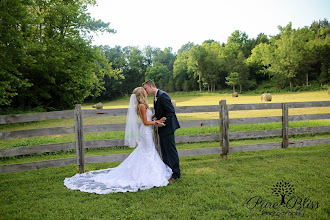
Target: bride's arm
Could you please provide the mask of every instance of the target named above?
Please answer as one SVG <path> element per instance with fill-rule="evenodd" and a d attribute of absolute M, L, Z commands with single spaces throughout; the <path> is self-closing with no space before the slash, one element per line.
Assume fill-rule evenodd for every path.
<path fill-rule="evenodd" d="M 161 122 L 165 121 L 166 118 L 162 118 L 161 120 L 155 121 L 148 121 L 147 118 L 146 113 L 147 109 L 145 105 L 142 104 L 140 105 L 141 117 L 144 125 L 154 125 L 158 123 L 163 123 Z"/>

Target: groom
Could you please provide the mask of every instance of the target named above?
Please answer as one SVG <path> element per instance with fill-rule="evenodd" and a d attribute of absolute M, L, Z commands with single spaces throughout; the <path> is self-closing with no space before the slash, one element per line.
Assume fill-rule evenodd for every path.
<path fill-rule="evenodd" d="M 171 168 L 173 172 L 172 176 L 168 181 L 174 181 L 179 178 L 180 178 L 180 174 L 179 159 L 176 147 L 174 133 L 176 129 L 180 128 L 179 123 L 175 114 L 175 110 L 168 94 L 161 90 L 157 89 L 153 81 L 148 80 L 142 84 L 143 87 L 146 91 L 148 95 L 153 94 L 154 96 L 154 102 L 155 116 L 158 120 L 163 117 L 166 117 L 164 124 L 157 124 L 159 136 L 162 155 L 163 161 L 166 164 Z"/>

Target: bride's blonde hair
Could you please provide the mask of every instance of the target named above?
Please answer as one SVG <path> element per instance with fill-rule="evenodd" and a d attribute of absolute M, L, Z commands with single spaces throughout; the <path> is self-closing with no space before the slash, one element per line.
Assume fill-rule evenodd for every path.
<path fill-rule="evenodd" d="M 133 90 L 133 94 L 137 95 L 136 96 L 137 102 L 136 111 L 138 115 L 139 116 L 141 117 L 140 109 L 140 105 L 143 104 L 148 108 L 149 108 L 147 97 L 147 96 L 146 92 L 143 87 L 138 87 Z"/>

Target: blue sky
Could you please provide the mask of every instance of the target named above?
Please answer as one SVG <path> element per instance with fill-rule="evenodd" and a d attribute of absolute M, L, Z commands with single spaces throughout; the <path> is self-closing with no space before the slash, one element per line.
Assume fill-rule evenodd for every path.
<path fill-rule="evenodd" d="M 101 19 L 105 22 L 110 22 L 110 27 L 118 31 L 116 34 L 105 34 L 94 37 L 94 45 L 108 45 L 112 47 L 119 45 L 123 47 L 128 46 L 137 46 L 141 49 L 147 45 L 163 49 L 166 47 L 172 47 L 174 53 L 183 45 L 189 42 L 200 44 L 205 40 L 211 39 L 222 42 L 226 42 L 231 33 L 236 30 L 245 31 L 250 38 L 254 38 L 261 32 L 267 35 L 274 35 L 278 33 L 278 25 L 285 26 L 291 21 L 294 28 L 299 28 L 310 25 L 313 21 L 326 19 L 330 20 L 330 0 L 229 0 L 152 0 L 97 0 L 98 6 L 88 8 L 91 16 L 97 19 Z"/>

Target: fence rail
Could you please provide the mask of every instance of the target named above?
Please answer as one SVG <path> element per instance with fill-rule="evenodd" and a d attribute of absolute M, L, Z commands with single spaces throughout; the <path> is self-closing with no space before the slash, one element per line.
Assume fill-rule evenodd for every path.
<path fill-rule="evenodd" d="M 0 140 L 14 139 L 23 138 L 52 135 L 67 134 L 75 133 L 74 126 L 68 126 L 64 127 L 60 127 L 48 128 L 25 130 L 11 131 L 4 132 L 0 132 Z M 242 118 L 237 118 L 229 119 L 229 124 L 233 125 L 248 124 L 256 124 L 278 122 L 282 122 L 282 116 L 274 116 L 270 117 L 264 117 Z M 84 128 L 84 133 L 100 132 L 117 131 L 125 131 L 125 123 L 118 123 L 116 124 L 107 124 L 85 125 Z M 223 123 L 218 119 L 212 119 L 208 120 L 198 120 L 180 121 L 181 128 L 194 127 L 200 127 L 219 126 L 220 123 Z M 315 120 L 330 119 L 330 113 L 326 113 L 324 114 L 295 115 L 288 116 L 288 121 L 300 121 Z"/>
<path fill-rule="evenodd" d="M 176 113 L 219 112 L 219 119 L 199 120 L 185 120 L 180 122 L 181 128 L 198 127 L 205 127 L 216 126 L 220 127 L 220 132 L 213 134 L 185 135 L 176 136 L 176 143 L 182 143 L 212 141 L 219 141 L 220 147 L 211 148 L 191 149 L 178 151 L 180 157 L 213 154 L 221 154 L 223 158 L 227 158 L 228 153 L 285 148 L 329 144 L 330 138 L 312 140 L 290 141 L 288 136 L 299 134 L 330 132 L 330 126 L 325 126 L 294 128 L 289 128 L 288 123 L 292 121 L 317 120 L 330 119 L 330 113 L 320 114 L 294 115 L 288 115 L 289 108 L 329 107 L 330 101 L 316 102 L 267 103 L 257 104 L 241 104 L 227 105 L 224 99 L 218 105 L 198 106 L 184 106 L 176 107 Z M 75 134 L 76 142 L 74 142 L 17 147 L 6 149 L 0 149 L 0 157 L 6 157 L 48 152 L 77 149 L 77 158 L 71 158 L 37 162 L 3 165 L 0 166 L 0 173 L 12 172 L 60 166 L 65 166 L 69 164 L 78 164 L 81 172 L 83 172 L 85 163 L 111 162 L 124 160 L 129 154 L 121 154 L 84 157 L 84 148 L 92 148 L 122 146 L 124 145 L 124 139 L 112 139 L 84 141 L 83 134 L 92 132 L 125 131 L 125 124 L 121 123 L 115 124 L 83 125 L 83 117 L 121 116 L 126 115 L 128 109 L 81 110 L 81 106 L 77 105 L 75 110 L 71 111 L 64 111 L 17 115 L 10 115 L 0 116 L 0 124 L 24 122 L 69 118 L 73 118 L 76 126 L 72 126 L 0 132 L 0 140 L 4 140 L 42 136 L 65 134 Z M 229 111 L 256 110 L 262 110 L 264 109 L 282 109 L 282 116 L 243 118 L 235 118 L 231 119 L 227 116 Z M 282 122 L 282 129 L 274 129 L 257 131 L 237 132 L 229 132 L 229 125 L 234 125 L 264 123 L 272 123 L 275 122 Z M 277 136 L 282 136 L 282 142 L 236 146 L 229 146 L 229 140 L 233 140 L 266 137 L 274 137 Z"/>
<path fill-rule="evenodd" d="M 0 117 L 0 124 L 14 123 L 23 122 L 42 121 L 43 120 L 62 119 L 69 118 L 73 118 L 73 111 L 71 110 L 65 110 L 67 111 L 62 111 L 44 112 L 40 113 L 22 114 L 2 115 Z"/>

